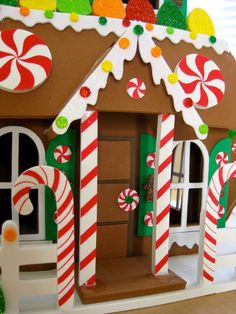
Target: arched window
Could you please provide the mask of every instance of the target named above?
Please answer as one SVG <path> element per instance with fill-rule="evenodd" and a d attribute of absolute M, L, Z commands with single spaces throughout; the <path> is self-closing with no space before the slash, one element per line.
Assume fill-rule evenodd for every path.
<path fill-rule="evenodd" d="M 27 128 L 16 126 L 8 126 L 0 129 L 0 145 L 1 149 L 0 158 L 0 230 L 3 222 L 8 219 L 13 219 L 18 224 L 20 233 L 20 240 L 40 240 L 45 239 L 45 213 L 44 206 L 45 202 L 44 197 L 44 187 L 38 187 L 31 190 L 30 197 L 35 209 L 29 216 L 19 216 L 15 210 L 11 198 L 11 191 L 14 184 L 19 175 L 25 170 L 33 166 L 40 164 L 45 164 L 45 152 L 44 147 L 39 137 L 33 132 Z"/>
<path fill-rule="evenodd" d="M 180 141 L 174 143 L 171 192 L 171 201 L 170 224 L 172 228 L 172 232 L 194 231 L 199 230 L 200 213 L 205 203 L 207 190 L 208 174 L 208 165 L 209 161 L 208 152 L 206 148 L 202 142 L 198 140 L 192 141 Z"/>

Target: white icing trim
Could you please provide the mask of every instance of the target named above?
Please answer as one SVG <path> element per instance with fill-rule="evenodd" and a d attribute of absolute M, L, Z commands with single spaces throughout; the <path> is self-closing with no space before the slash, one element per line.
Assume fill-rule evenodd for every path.
<path fill-rule="evenodd" d="M 27 16 L 22 16 L 20 13 L 19 7 L 15 7 L 0 5 L 0 21 L 6 18 L 9 18 L 13 20 L 20 21 L 28 27 L 32 27 L 38 24 L 44 24 L 48 23 L 52 25 L 56 29 L 59 31 L 63 31 L 66 27 L 70 26 L 74 31 L 79 32 L 83 30 L 96 29 L 98 33 L 102 36 L 106 36 L 112 32 L 119 36 L 120 36 L 128 29 L 122 25 L 122 20 L 114 18 L 107 18 L 107 25 L 100 25 L 98 22 L 99 16 L 91 16 L 79 15 L 79 22 L 72 22 L 70 19 L 70 14 L 65 13 L 55 12 L 53 18 L 49 19 L 44 16 L 44 11 L 40 10 L 36 10 L 30 9 L 30 14 Z"/>
<path fill-rule="evenodd" d="M 172 72 L 165 60 L 162 56 L 156 58 L 152 56 L 151 51 L 155 44 L 148 32 L 144 31 L 142 35 L 138 36 L 134 35 L 133 28 L 136 23 L 132 22 L 130 26 L 122 37 L 128 38 L 130 44 L 128 48 L 122 50 L 119 46 L 119 39 L 107 54 L 103 57 L 98 65 L 95 69 L 80 86 L 78 90 L 65 106 L 58 116 L 63 116 L 67 118 L 68 123 L 67 127 L 62 129 L 57 127 L 55 120 L 53 124 L 53 131 L 57 134 L 64 134 L 67 130 L 73 121 L 81 118 L 85 112 L 88 104 L 92 105 L 96 105 L 99 90 L 106 87 L 109 74 L 109 72 L 104 72 L 101 67 L 101 63 L 105 60 L 111 61 L 113 65 L 112 73 L 117 80 L 121 79 L 123 75 L 124 63 L 125 59 L 129 61 L 133 59 L 137 50 L 137 39 L 139 44 L 139 49 L 142 60 L 146 63 L 151 63 L 152 75 L 155 84 L 159 86 L 161 78 L 163 79 L 166 87 L 167 93 L 172 96 L 175 109 L 177 112 L 181 111 L 185 123 L 191 126 L 199 139 L 205 139 L 208 135 L 199 133 L 199 126 L 203 124 L 203 122 L 198 113 L 194 107 L 188 108 L 184 107 L 183 102 L 186 96 L 180 84 L 177 81 L 174 85 L 168 81 L 168 75 L 172 73 Z M 91 91 L 91 95 L 86 98 L 81 97 L 79 91 L 82 86 L 87 86 Z"/>
<path fill-rule="evenodd" d="M 107 18 L 107 25 L 101 25 L 97 22 L 99 17 L 95 16 L 89 16 L 79 15 L 79 22 L 71 22 L 69 18 L 70 14 L 55 12 L 53 18 L 49 19 L 44 16 L 44 11 L 36 10 L 30 10 L 29 16 L 21 16 L 18 7 L 15 7 L 0 5 L 0 21 L 5 18 L 9 18 L 14 20 L 21 21 L 25 26 L 31 27 L 37 24 L 42 24 L 49 23 L 54 26 L 57 30 L 62 31 L 68 26 L 72 27 L 74 31 L 79 32 L 83 30 L 96 29 L 99 34 L 106 37 L 110 33 L 114 33 L 118 36 L 121 36 L 126 29 L 122 24 L 122 20 L 114 18 Z M 200 49 L 203 47 L 212 47 L 218 54 L 222 54 L 224 51 L 229 52 L 229 47 L 226 41 L 218 39 L 214 45 L 210 43 L 208 35 L 201 34 L 197 34 L 197 38 L 195 40 L 190 38 L 190 32 L 188 31 L 178 29 L 174 29 L 174 34 L 170 35 L 166 32 L 166 26 L 157 25 L 153 25 L 153 29 L 150 33 L 151 37 L 162 41 L 167 37 L 172 43 L 177 44 L 182 40 L 195 46 L 195 48 Z M 146 23 L 137 22 L 145 28 Z"/>
<path fill-rule="evenodd" d="M 172 73 L 170 68 L 163 57 L 161 56 L 157 58 L 153 57 L 151 53 L 151 49 L 156 46 L 154 42 L 150 36 L 146 31 L 142 36 L 139 36 L 139 49 L 140 55 L 144 63 L 151 63 L 153 81 L 156 85 L 160 85 L 160 80 L 163 79 L 168 95 L 171 95 L 173 99 L 174 107 L 177 112 L 181 111 L 184 120 L 186 124 L 190 125 L 194 130 L 196 134 L 199 139 L 205 139 L 207 136 L 207 134 L 203 135 L 199 132 L 199 127 L 203 122 L 200 117 L 198 113 L 194 107 L 188 108 L 184 107 L 183 104 L 184 99 L 187 97 L 178 81 L 174 85 L 168 81 L 168 75 Z"/>
<path fill-rule="evenodd" d="M 104 60 L 110 60 L 113 66 L 112 71 L 111 71 L 116 80 L 120 80 L 123 75 L 124 65 L 124 61 L 127 60 L 129 61 L 133 59 L 136 53 L 137 49 L 137 36 L 133 34 L 132 28 L 130 28 L 124 33 L 124 37 L 128 38 L 130 43 L 129 47 L 125 49 L 121 49 L 119 46 L 119 39 L 111 49 L 109 53 L 105 55 L 95 69 L 80 86 L 79 88 L 59 114 L 58 116 L 64 116 L 67 118 L 68 122 L 67 128 L 61 129 L 57 127 L 55 121 L 54 122 L 52 127 L 54 132 L 58 134 L 63 134 L 68 130 L 69 126 L 73 121 L 81 118 L 84 114 L 86 110 L 88 104 L 92 105 L 96 105 L 99 90 L 105 88 L 107 84 L 109 73 L 102 70 L 101 65 Z M 80 88 L 83 86 L 87 86 L 91 91 L 91 95 L 86 98 L 80 97 Z"/>
<path fill-rule="evenodd" d="M 199 245 L 199 231 L 194 231 L 190 232 L 184 232 L 174 233 L 170 233 L 169 248 L 171 248 L 174 243 L 181 247 L 185 246 L 190 249 L 192 249 L 195 244 Z"/>

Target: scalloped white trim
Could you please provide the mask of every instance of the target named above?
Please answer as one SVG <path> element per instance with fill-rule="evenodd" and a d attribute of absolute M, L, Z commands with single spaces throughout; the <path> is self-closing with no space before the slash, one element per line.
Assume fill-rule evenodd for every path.
<path fill-rule="evenodd" d="M 186 232 L 170 233 L 169 244 L 169 249 L 175 242 L 178 246 L 182 247 L 185 246 L 190 249 L 192 249 L 195 244 L 199 245 L 199 231 L 194 231 L 190 232 L 186 231 Z"/>
<path fill-rule="evenodd" d="M 114 33 L 119 37 L 127 28 L 122 25 L 122 20 L 114 18 L 107 18 L 107 25 L 101 25 L 97 22 L 99 17 L 95 16 L 89 16 L 79 15 L 79 22 L 73 22 L 69 19 L 70 14 L 55 12 L 53 18 L 49 19 L 44 16 L 44 11 L 36 10 L 30 10 L 29 16 L 20 16 L 19 7 L 15 7 L 0 5 L 0 21 L 5 18 L 9 18 L 14 20 L 21 21 L 25 26 L 32 27 L 37 24 L 43 24 L 50 23 L 53 27 L 59 31 L 63 31 L 66 27 L 70 26 L 74 31 L 79 32 L 83 30 L 94 29 L 102 36 L 106 36 L 110 33 Z M 198 49 L 205 47 L 212 47 L 218 54 L 222 54 L 224 51 L 229 52 L 229 47 L 226 41 L 218 39 L 215 44 L 211 44 L 209 40 L 209 36 L 202 34 L 197 34 L 197 38 L 195 40 L 190 37 L 190 32 L 188 31 L 178 29 L 174 29 L 174 34 L 170 35 L 166 32 L 166 26 L 157 25 L 153 25 L 153 29 L 150 33 L 150 36 L 161 41 L 167 38 L 174 44 L 184 41 L 193 45 Z M 141 26 L 145 27 L 146 23 L 138 22 Z"/>
<path fill-rule="evenodd" d="M 73 121 L 81 118 L 84 114 L 86 110 L 88 104 L 95 105 L 97 101 L 98 95 L 99 90 L 105 88 L 107 84 L 109 73 L 102 70 L 101 65 L 104 60 L 108 60 L 112 63 L 113 67 L 111 72 L 115 79 L 119 80 L 123 77 L 124 63 L 125 60 L 130 61 L 134 58 L 137 50 L 137 36 L 133 34 L 132 28 L 128 28 L 124 34 L 124 37 L 128 38 L 130 42 L 129 48 L 123 49 L 119 48 L 119 39 L 111 49 L 110 52 L 103 57 L 100 62 L 91 74 L 87 76 L 87 79 L 81 84 L 79 88 L 59 114 L 58 116 L 66 116 L 68 123 L 67 128 L 61 129 L 57 127 L 55 121 L 54 122 L 52 127 L 54 132 L 57 134 L 64 134 L 67 130 Z M 87 86 L 92 92 L 90 96 L 86 98 L 80 97 L 80 88 L 83 86 Z"/>

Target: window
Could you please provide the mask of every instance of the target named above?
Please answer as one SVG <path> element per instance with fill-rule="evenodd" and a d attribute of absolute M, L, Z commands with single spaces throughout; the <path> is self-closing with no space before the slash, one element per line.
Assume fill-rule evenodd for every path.
<path fill-rule="evenodd" d="M 2 147 L 0 158 L 0 204 L 3 204 L 0 213 L 0 229 L 4 221 L 8 219 L 13 219 L 19 226 L 21 240 L 40 240 L 45 239 L 45 223 L 44 200 L 44 187 L 38 187 L 30 191 L 30 198 L 34 206 L 34 211 L 27 216 L 19 216 L 15 210 L 11 200 L 11 191 L 14 184 L 20 173 L 29 168 L 36 165 L 45 163 L 45 153 L 43 145 L 38 136 L 30 130 L 22 127 L 13 126 L 11 127 L 7 127 L 0 129 L 0 147 Z"/>
<path fill-rule="evenodd" d="M 193 141 L 175 142 L 173 154 L 172 175 L 171 198 L 170 225 L 174 231 L 190 231 L 199 229 L 200 212 L 204 205 L 204 201 L 206 198 L 208 174 L 208 151 L 202 142 L 197 140 Z"/>

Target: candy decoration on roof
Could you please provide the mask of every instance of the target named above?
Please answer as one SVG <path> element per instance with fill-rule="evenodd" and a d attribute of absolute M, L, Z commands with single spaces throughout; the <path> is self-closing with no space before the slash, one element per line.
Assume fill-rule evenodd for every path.
<path fill-rule="evenodd" d="M 93 2 L 92 9 L 93 7 L 93 12 L 95 15 L 107 17 L 120 18 L 120 19 L 125 18 L 125 8 L 123 3 L 122 0 L 94 0 Z"/>
<path fill-rule="evenodd" d="M 183 29 L 185 30 L 186 28 L 186 21 L 185 17 L 178 6 L 174 3 L 170 1 L 168 1 L 163 4 L 158 11 L 157 16 L 157 24 L 161 25 L 170 26 L 174 28 Z"/>
<path fill-rule="evenodd" d="M 219 152 L 216 156 L 216 160 L 215 160 L 217 165 L 220 167 L 228 163 L 228 157 L 227 153 L 222 151 L 223 152 Z"/>
<path fill-rule="evenodd" d="M 25 171 L 20 175 L 15 184 L 13 190 L 13 202 L 17 212 L 22 215 L 29 215 L 33 210 L 33 206 L 30 200 L 29 195 L 31 188 L 40 185 L 45 185 L 51 188 L 54 193 L 57 206 L 57 288 L 57 295 L 58 307 L 63 310 L 69 310 L 73 307 L 74 295 L 74 249 L 75 245 L 74 240 L 74 204 L 72 190 L 69 182 L 65 175 L 56 168 L 45 166 L 35 166 Z"/>
<path fill-rule="evenodd" d="M 54 156 L 55 160 L 59 163 L 65 163 L 69 161 L 71 159 L 72 155 L 71 149 L 66 145 L 60 145 L 56 147 L 54 151 Z"/>
<path fill-rule="evenodd" d="M 39 0 L 41 1 L 35 0 L 20 0 L 19 2 L 22 7 L 25 7 L 30 9 L 41 10 L 55 10 L 56 8 L 57 1 L 55 0 Z"/>
<path fill-rule="evenodd" d="M 138 194 L 135 190 L 127 188 L 119 194 L 118 199 L 118 205 L 123 211 L 128 212 L 132 211 L 137 207 L 139 202 L 139 198 Z"/>
<path fill-rule="evenodd" d="M 0 6 L 2 3 L 2 5 L 17 6 L 18 2 L 17 0 L 0 0 Z"/>
<path fill-rule="evenodd" d="M 0 59 L 1 63 L 0 82 L 0 88 L 12 92 L 26 92 L 34 89 L 43 83 L 49 75 L 52 65 L 52 59 L 51 54 L 46 44 L 37 36 L 27 31 L 19 29 L 8 29 L 0 32 Z"/>
<path fill-rule="evenodd" d="M 190 31 L 194 33 L 198 33 L 205 34 L 210 36 L 215 35 L 215 28 L 213 22 L 210 17 L 206 11 L 200 8 L 194 8 L 189 14 L 187 18 L 187 29 Z"/>
<path fill-rule="evenodd" d="M 1 286 L 0 288 L 0 314 L 1 314 L 5 313 L 6 305 L 6 304 L 3 292 Z"/>
<path fill-rule="evenodd" d="M 126 7 L 126 18 L 130 20 L 135 20 L 144 22 L 149 23 L 156 24 L 156 19 L 154 11 L 149 1 L 147 0 L 129 0 L 129 1 Z"/>
<path fill-rule="evenodd" d="M 129 80 L 127 84 L 127 92 L 131 98 L 132 97 L 134 99 L 138 99 L 143 98 L 146 92 L 146 87 L 144 83 L 141 79 L 137 78 L 132 78 L 134 79 Z"/>
<path fill-rule="evenodd" d="M 90 4 L 89 0 L 57 0 L 57 7 L 58 11 L 65 13 L 75 13 L 83 15 L 87 15 L 91 14 L 92 10 L 91 4 Z"/>
<path fill-rule="evenodd" d="M 177 66 L 177 72 L 180 84 L 188 97 L 190 97 L 197 108 L 204 109 L 212 107 L 218 104 L 222 100 L 225 90 L 225 84 L 223 76 L 220 70 L 216 64 L 211 60 L 202 55 L 198 54 L 190 54 L 181 60 Z"/>

